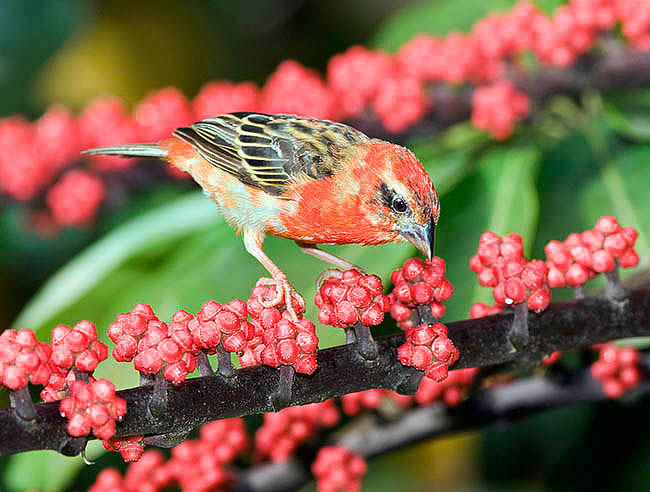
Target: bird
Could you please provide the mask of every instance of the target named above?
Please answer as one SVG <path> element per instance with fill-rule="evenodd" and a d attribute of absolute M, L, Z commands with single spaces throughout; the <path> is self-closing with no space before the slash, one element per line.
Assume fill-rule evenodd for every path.
<path fill-rule="evenodd" d="M 263 251 L 263 241 L 268 234 L 293 240 L 302 251 L 344 270 L 359 267 L 317 247 L 321 244 L 350 244 L 377 245 L 399 241 L 409 241 L 429 260 L 433 255 L 435 231 L 440 214 L 440 202 L 429 175 L 415 155 L 405 147 L 369 136 L 346 124 L 325 120 L 285 114 L 268 114 L 252 112 L 235 112 L 214 116 L 174 130 L 170 136 L 156 143 L 118 145 L 85 150 L 83 154 L 159 158 L 191 176 L 214 202 L 226 221 L 242 234 L 245 249 L 263 265 L 271 276 L 257 282 L 276 285 L 276 298 L 264 301 L 269 306 L 284 303 L 292 316 L 297 319 L 291 300 L 296 294 L 286 275 Z"/>

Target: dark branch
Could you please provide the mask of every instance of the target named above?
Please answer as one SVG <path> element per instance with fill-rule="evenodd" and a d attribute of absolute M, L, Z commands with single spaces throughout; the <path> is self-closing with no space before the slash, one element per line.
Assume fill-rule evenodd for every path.
<path fill-rule="evenodd" d="M 528 314 L 529 341 L 518 351 L 512 351 L 508 339 L 513 318 L 512 314 L 503 314 L 480 319 L 455 322 L 448 325 L 449 335 L 462 354 L 454 368 L 459 368 L 524 363 L 554 351 L 587 346 L 619 338 L 650 335 L 650 289 L 633 290 L 627 300 L 615 303 L 601 297 L 588 298 L 579 301 L 554 303 L 541 315 Z M 128 412 L 117 428 L 117 436 L 175 434 L 183 433 L 209 421 L 273 411 L 272 396 L 278 388 L 279 371 L 262 365 L 237 370 L 235 377 L 225 378 L 217 375 L 192 378 L 177 388 L 171 387 L 167 390 L 168 407 L 157 419 L 149 413 L 148 405 L 153 389 L 151 385 L 120 391 L 119 396 L 127 401 Z M 360 356 L 354 344 L 322 350 L 318 356 L 319 369 L 311 376 L 296 375 L 293 385 L 290 405 L 306 404 L 372 388 L 381 388 L 404 392 L 414 392 L 412 380 L 418 373 L 414 369 L 402 366 L 397 360 L 396 351 L 403 341 L 402 333 L 377 339 L 378 357 L 370 362 Z M 59 414 L 57 402 L 36 405 L 36 417 L 28 422 L 17 419 L 14 412 L 8 409 L 0 411 L 0 456 L 36 449 L 52 449 L 69 454 L 78 453 L 78 442 L 67 435 L 65 421 Z"/>
<path fill-rule="evenodd" d="M 591 377 L 589 369 L 579 371 L 560 381 L 549 377 L 526 379 L 477 391 L 467 400 L 458 407 L 451 409 L 440 403 L 410 409 L 394 421 L 382 422 L 375 419 L 371 425 L 357 425 L 339 435 L 330 443 L 345 447 L 368 459 L 391 452 L 436 437 L 510 422 L 548 410 L 585 403 L 592 403 L 606 400 L 601 383 Z M 287 492 L 299 490 L 313 479 L 309 469 L 310 463 L 293 459 L 284 463 L 258 465 L 240 474 L 235 488 L 236 492 Z M 646 381 L 633 391 L 635 396 L 650 393 L 650 382 Z"/>

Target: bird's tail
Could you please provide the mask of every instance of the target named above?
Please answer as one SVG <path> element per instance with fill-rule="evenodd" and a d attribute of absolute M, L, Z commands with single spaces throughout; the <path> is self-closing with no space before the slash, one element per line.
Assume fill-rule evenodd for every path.
<path fill-rule="evenodd" d="M 91 155 L 117 155 L 125 157 L 139 157 L 162 158 L 166 158 L 169 152 L 156 143 L 145 143 L 143 144 L 133 144 L 96 148 L 83 151 L 82 154 Z"/>

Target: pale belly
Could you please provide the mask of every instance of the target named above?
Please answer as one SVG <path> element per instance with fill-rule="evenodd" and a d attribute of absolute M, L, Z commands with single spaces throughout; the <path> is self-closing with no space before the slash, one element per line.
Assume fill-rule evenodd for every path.
<path fill-rule="evenodd" d="M 286 212 L 292 205 L 290 201 L 281 199 L 242 183 L 235 177 L 214 167 L 198 156 L 198 158 L 186 160 L 184 170 L 189 173 L 202 188 L 206 196 L 213 200 L 226 221 L 239 231 L 245 229 L 267 232 L 274 234 L 286 232 L 286 229 L 280 220 L 281 213 Z"/>

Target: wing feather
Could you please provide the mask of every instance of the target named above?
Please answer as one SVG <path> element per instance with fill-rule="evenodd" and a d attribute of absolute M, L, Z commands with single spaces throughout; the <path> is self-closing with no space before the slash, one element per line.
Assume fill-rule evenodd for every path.
<path fill-rule="evenodd" d="M 290 181 L 300 175 L 309 179 L 321 179 L 332 175 L 341 164 L 338 152 L 343 146 L 369 140 L 366 135 L 346 125 L 328 121 L 287 115 L 273 115 L 241 112 L 225 114 L 204 120 L 174 131 L 175 136 L 193 145 L 201 156 L 214 166 L 236 177 L 246 184 L 257 187 L 275 195 L 280 195 Z"/>

